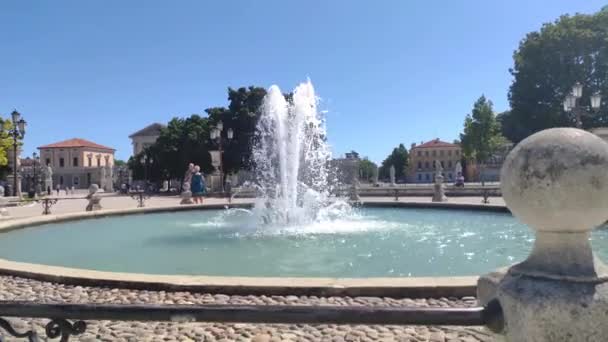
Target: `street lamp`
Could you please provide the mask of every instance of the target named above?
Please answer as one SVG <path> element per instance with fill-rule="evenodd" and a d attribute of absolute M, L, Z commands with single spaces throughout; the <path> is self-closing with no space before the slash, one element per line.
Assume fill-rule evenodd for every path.
<path fill-rule="evenodd" d="M 13 153 L 14 151 L 13 160 L 13 178 L 14 176 L 13 185 L 13 196 L 18 196 L 17 188 L 18 180 L 17 160 L 18 160 L 17 152 L 17 148 L 20 140 L 24 139 L 25 131 L 26 121 L 22 118 L 20 113 L 15 110 L 11 113 L 12 123 L 12 128 L 8 131 L 9 135 L 13 137 Z"/>
<path fill-rule="evenodd" d="M 36 152 L 34 152 L 32 153 L 33 159 L 33 166 L 32 164 L 33 170 L 33 177 L 34 189 L 34 193 L 37 194 L 39 193 L 39 182 L 38 182 L 36 173 L 38 164 L 40 159 Z"/>
<path fill-rule="evenodd" d="M 152 157 L 148 157 L 145 153 L 140 160 L 140 161 L 144 168 L 144 172 L 145 190 L 147 189 L 148 177 L 147 178 L 148 165 L 154 162 Z"/>
<path fill-rule="evenodd" d="M 578 104 L 578 100 L 583 97 L 583 86 L 580 82 L 576 82 L 572 87 L 571 93 L 566 96 L 563 101 L 563 107 L 566 112 L 573 112 L 576 118 L 576 128 L 582 128 L 582 122 L 581 117 L 589 115 L 583 107 Z M 601 105 L 601 96 L 599 92 L 590 96 L 590 105 L 591 109 L 596 111 L 600 109 Z"/>
<path fill-rule="evenodd" d="M 215 140 L 218 145 L 219 154 L 220 162 L 219 168 L 221 188 L 221 192 L 224 193 L 224 185 L 223 164 L 223 160 L 222 137 L 222 133 L 224 126 L 221 120 L 217 122 L 215 127 L 211 129 L 210 134 L 210 139 Z M 234 136 L 234 132 L 232 128 L 228 128 L 226 134 L 228 141 L 232 140 Z"/>

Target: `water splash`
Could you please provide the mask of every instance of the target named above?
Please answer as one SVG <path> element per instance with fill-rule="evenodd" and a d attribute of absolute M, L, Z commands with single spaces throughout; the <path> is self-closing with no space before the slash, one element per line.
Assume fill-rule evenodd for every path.
<path fill-rule="evenodd" d="M 258 188 L 261 194 L 257 199 L 253 211 L 260 221 L 267 225 L 288 225 L 293 226 L 325 220 L 329 217 L 339 217 L 352 210 L 347 203 L 330 196 L 334 183 L 329 181 L 329 162 L 331 158 L 331 152 L 326 140 L 327 135 L 324 117 L 317 109 L 318 102 L 312 83 L 308 81 L 296 87 L 291 101 L 287 100 L 277 85 L 270 86 L 263 103 L 261 116 L 256 129 L 256 143 L 253 149 L 253 157 Z"/>

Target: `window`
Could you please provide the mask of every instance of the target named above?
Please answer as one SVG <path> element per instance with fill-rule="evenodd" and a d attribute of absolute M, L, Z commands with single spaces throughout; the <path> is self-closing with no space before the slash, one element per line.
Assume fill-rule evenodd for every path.
<path fill-rule="evenodd" d="M 425 156 L 429 157 L 427 156 L 429 156 L 429 152 L 427 151 L 425 151 Z"/>
<path fill-rule="evenodd" d="M 448 168 L 451 168 L 452 166 L 452 161 L 448 161 Z"/>
<path fill-rule="evenodd" d="M 46 158 L 46 164 L 47 166 L 51 164 L 51 162 L 50 158 Z"/>
<path fill-rule="evenodd" d="M 434 159 L 432 162 L 433 169 L 437 168 L 436 167 L 436 162 Z"/>
<path fill-rule="evenodd" d="M 418 162 L 418 168 L 421 169 L 422 169 L 422 162 Z"/>
<path fill-rule="evenodd" d="M 457 149 L 455 152 L 456 157 L 457 156 L 459 156 L 459 152 Z"/>
<path fill-rule="evenodd" d="M 89 156 L 88 159 L 88 166 L 91 167 L 92 165 L 92 157 Z"/>
<path fill-rule="evenodd" d="M 422 174 L 418 174 L 418 181 L 421 181 L 422 179 Z"/>
<path fill-rule="evenodd" d="M 60 185 L 63 185 L 64 184 L 64 180 L 63 176 L 60 176 L 59 181 Z"/>
<path fill-rule="evenodd" d="M 417 155 L 419 158 L 422 154 L 421 151 L 417 151 Z"/>
<path fill-rule="evenodd" d="M 78 167 L 78 159 L 79 158 L 75 157 L 73 159 L 73 165 L 74 167 Z"/>
<path fill-rule="evenodd" d="M 425 162 L 425 168 L 428 169 L 429 167 L 429 162 L 427 162 L 429 161 Z"/>
<path fill-rule="evenodd" d="M 101 157 L 99 156 L 97 156 L 97 166 L 101 166 Z"/>
<path fill-rule="evenodd" d="M 65 158 L 60 158 L 59 161 L 59 165 L 60 167 L 64 167 L 65 162 L 64 159 Z"/>
<path fill-rule="evenodd" d="M 448 150 L 447 153 L 448 156 L 451 156 L 452 155 L 452 151 L 450 150 Z"/>
<path fill-rule="evenodd" d="M 433 150 L 432 152 L 432 156 L 436 156 L 436 152 L 438 151 Z"/>
<path fill-rule="evenodd" d="M 425 177 L 426 181 L 429 181 L 430 179 L 430 177 L 428 173 L 424 175 L 426 176 Z"/>

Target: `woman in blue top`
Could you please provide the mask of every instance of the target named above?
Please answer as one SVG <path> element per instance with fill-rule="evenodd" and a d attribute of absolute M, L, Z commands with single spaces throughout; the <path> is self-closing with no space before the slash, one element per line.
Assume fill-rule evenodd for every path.
<path fill-rule="evenodd" d="M 205 193 L 206 188 L 205 187 L 205 181 L 203 176 L 200 171 L 200 166 L 196 165 L 194 169 L 194 174 L 191 179 L 191 190 L 195 205 L 198 203 L 203 204 L 203 196 Z"/>

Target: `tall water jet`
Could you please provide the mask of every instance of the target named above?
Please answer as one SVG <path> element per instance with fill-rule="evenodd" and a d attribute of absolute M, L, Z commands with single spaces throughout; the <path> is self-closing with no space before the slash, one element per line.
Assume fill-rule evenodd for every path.
<path fill-rule="evenodd" d="M 330 195 L 332 184 L 329 180 L 328 164 L 331 157 L 331 152 L 326 141 L 326 130 L 323 115 L 317 109 L 317 100 L 312 83 L 308 81 L 297 86 L 289 102 L 276 84 L 270 87 L 262 105 L 262 113 L 256 129 L 256 143 L 253 149 L 253 157 L 257 182 L 262 194 L 258 199 L 254 210 L 265 223 L 296 224 L 313 221 L 327 213 L 323 212 L 329 207 L 335 208 L 337 203 L 330 203 Z"/>

